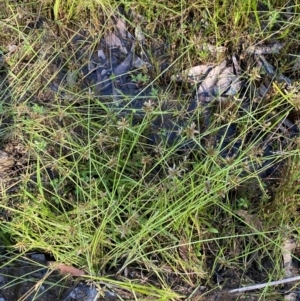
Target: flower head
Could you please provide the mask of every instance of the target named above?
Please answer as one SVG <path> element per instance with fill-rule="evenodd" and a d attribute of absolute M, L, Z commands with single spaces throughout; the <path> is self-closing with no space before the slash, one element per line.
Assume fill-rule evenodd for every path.
<path fill-rule="evenodd" d="M 129 127 L 129 124 L 127 120 L 123 117 L 122 117 L 120 121 L 117 122 L 118 127 L 116 128 L 119 130 L 123 130 Z"/>

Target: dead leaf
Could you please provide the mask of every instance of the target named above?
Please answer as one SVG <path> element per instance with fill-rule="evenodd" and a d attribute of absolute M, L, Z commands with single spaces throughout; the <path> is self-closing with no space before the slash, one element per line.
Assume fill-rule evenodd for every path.
<path fill-rule="evenodd" d="M 5 152 L 1 151 L 0 152 L 0 172 L 2 172 L 6 171 L 12 167 L 13 167 L 15 163 L 14 159 Z"/>
<path fill-rule="evenodd" d="M 135 56 L 132 62 L 132 66 L 135 68 L 141 68 L 145 66 L 147 67 L 151 67 L 152 65 L 149 63 L 141 59 L 140 57 L 136 56 Z"/>
<path fill-rule="evenodd" d="M 232 96 L 237 94 L 240 90 L 242 85 L 242 82 L 240 77 L 235 75 L 232 75 L 231 80 L 232 81 L 230 86 L 228 90 L 226 91 L 226 95 L 228 96 Z"/>
<path fill-rule="evenodd" d="M 11 53 L 12 53 L 16 51 L 18 47 L 16 46 L 18 45 L 10 44 L 12 45 L 8 45 L 7 48 L 10 54 Z"/>
<path fill-rule="evenodd" d="M 74 277 L 79 277 L 85 275 L 85 272 L 82 270 L 76 268 L 72 266 L 68 266 L 68 265 L 51 261 L 48 261 L 47 263 L 49 267 L 50 267 L 55 270 L 59 270 L 63 275 L 68 275 L 68 274 Z"/>
<path fill-rule="evenodd" d="M 97 56 L 103 60 L 106 60 L 106 56 L 103 49 L 99 49 L 97 54 L 99 55 Z"/>
<path fill-rule="evenodd" d="M 221 95 L 227 90 L 228 90 L 232 82 L 233 76 L 234 76 L 232 67 L 226 67 L 219 76 L 217 83 L 215 86 L 214 91 L 216 95 Z"/>
<path fill-rule="evenodd" d="M 281 250 L 283 259 L 284 279 L 285 278 L 295 277 L 295 271 L 296 270 L 292 260 L 292 253 L 295 249 L 296 248 L 296 244 L 294 240 L 288 238 L 283 241 Z M 297 300 L 297 295 L 292 292 L 284 296 L 284 300 L 289 301 L 293 301 Z"/>
<path fill-rule="evenodd" d="M 208 73 L 213 67 L 212 65 L 198 65 L 185 70 L 180 74 L 173 75 L 171 78 L 172 80 L 177 81 L 187 81 L 193 83 L 198 83 L 204 75 Z"/>
<path fill-rule="evenodd" d="M 125 20 L 124 20 L 120 18 L 117 20 L 116 27 L 122 38 L 126 39 L 128 37 L 128 33 Z"/>
<path fill-rule="evenodd" d="M 218 80 L 219 77 L 222 72 L 226 67 L 226 60 L 225 60 L 221 62 L 221 63 L 211 70 L 201 84 L 198 90 L 198 93 L 211 93 Z"/>
<path fill-rule="evenodd" d="M 197 65 L 199 66 L 195 66 L 187 70 L 183 71 L 183 74 L 188 76 L 191 77 L 197 76 L 201 76 L 207 73 L 212 67 L 212 65 Z"/>
<path fill-rule="evenodd" d="M 267 46 L 250 46 L 246 51 L 247 53 L 252 54 L 278 54 L 284 45 L 280 43 L 274 43 L 273 45 Z"/>
<path fill-rule="evenodd" d="M 239 65 L 237 60 L 235 56 L 233 54 L 232 58 L 232 62 L 235 70 L 235 74 L 238 75 L 242 74 L 241 73 L 241 69 L 240 65 Z"/>
<path fill-rule="evenodd" d="M 125 59 L 116 67 L 113 70 L 114 75 L 116 76 L 120 75 L 124 75 L 128 72 L 129 72 L 132 65 L 133 53 L 134 52 L 129 52 Z"/>
<path fill-rule="evenodd" d="M 136 39 L 139 43 L 144 44 L 145 38 L 145 36 L 142 30 L 140 25 L 137 25 L 135 28 L 135 37 Z"/>
<path fill-rule="evenodd" d="M 126 47 L 124 47 L 121 41 L 115 34 L 111 32 L 105 35 L 105 41 L 107 45 L 107 46 L 112 47 L 119 47 L 119 48 L 123 53 L 127 54 L 128 51 L 127 51 Z"/>
<path fill-rule="evenodd" d="M 219 53 L 225 53 L 225 52 L 227 48 L 223 46 L 216 46 L 208 43 L 204 43 L 202 46 L 202 49 L 205 51 L 207 51 L 214 54 Z"/>
<path fill-rule="evenodd" d="M 241 217 L 243 217 L 246 223 L 254 228 L 258 231 L 262 231 L 263 229 L 262 224 L 260 220 L 256 215 L 250 214 L 245 210 L 237 210 L 233 212 Z"/>
<path fill-rule="evenodd" d="M 294 240 L 292 239 L 287 239 L 283 242 L 282 247 L 282 252 L 284 268 L 285 273 L 285 277 L 289 277 L 293 276 L 292 273 L 293 264 L 292 261 L 292 253 L 295 249 L 296 248 L 296 244 Z"/>

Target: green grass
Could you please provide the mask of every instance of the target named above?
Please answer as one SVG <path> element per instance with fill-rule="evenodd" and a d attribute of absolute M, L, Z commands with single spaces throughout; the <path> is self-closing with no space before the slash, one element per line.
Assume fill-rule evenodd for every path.
<path fill-rule="evenodd" d="M 176 1 L 172 4 L 165 1 L 57 1 L 23 3 L 2 3 L 1 16 L 0 50 L 5 54 L 6 78 L 0 92 L 2 123 L 0 148 L 10 153 L 17 160 L 15 170 L 1 190 L 2 225 L 0 234 L 8 248 L 26 252 L 37 250 L 51 254 L 57 261 L 84 269 L 91 280 L 135 292 L 136 299 L 175 300 L 188 294 L 177 287 L 196 287 L 205 284 L 212 289 L 213 272 L 224 267 L 235 272 L 246 285 L 252 282 L 249 271 L 254 267 L 264 275 L 264 282 L 282 277 L 281 252 L 281 241 L 291 234 L 298 239 L 299 177 L 299 139 L 289 140 L 281 152 L 265 157 L 260 156 L 262 146 L 256 138 L 248 142 L 246 137 L 252 132 L 266 137 L 270 134 L 279 151 L 283 138 L 276 131 L 282 120 L 298 107 L 296 91 L 287 92 L 278 84 L 273 85 L 272 94 L 256 103 L 252 102 L 248 111 L 241 114 L 242 96 L 238 95 L 222 106 L 216 105 L 210 126 L 206 132 L 195 133 L 194 143 L 198 145 L 198 150 L 184 153 L 177 152 L 178 146 L 191 139 L 192 119 L 184 129 L 177 145 L 170 146 L 164 142 L 153 148 L 146 139 L 153 119 L 166 113 L 160 107 L 167 99 L 186 104 L 189 99 L 172 83 L 165 84 L 158 67 L 161 60 L 166 58 L 173 64 L 165 71 L 166 77 L 197 64 L 221 60 L 222 54 L 211 54 L 201 47 L 204 43 L 227 46 L 233 53 L 262 41 L 281 41 L 285 44 L 278 67 L 284 73 L 292 63 L 289 55 L 299 43 L 299 7 L 292 19 L 286 20 L 283 15 L 286 11 L 285 2 L 279 0 L 258 12 L 258 1 Z M 74 74 L 80 79 L 79 67 L 83 62 L 76 59 L 76 52 L 82 50 L 72 47 L 71 39 L 83 29 L 89 34 L 91 41 L 82 60 L 87 60 L 105 31 L 112 26 L 111 18 L 118 15 L 116 8 L 120 3 L 128 13 L 132 9 L 132 16 L 128 21 L 131 32 L 140 24 L 148 40 L 145 47 L 154 68 L 146 79 L 156 87 L 159 102 L 135 125 L 133 112 L 121 118 L 89 91 L 82 91 L 71 81 Z M 243 145 L 239 157 L 222 157 L 222 141 L 215 147 L 210 146 L 210 140 L 221 128 L 225 133 L 234 122 L 238 125 L 239 135 L 226 146 L 229 150 L 239 139 Z M 278 161 L 285 159 L 281 179 L 263 181 L 258 174 L 271 159 Z M 61 67 L 69 70 L 69 80 L 55 93 L 45 88 L 60 72 L 54 65 L 61 58 L 63 62 Z M 257 79 L 250 61 L 243 76 L 250 94 L 257 88 Z M 163 41 L 168 44 L 162 57 L 156 57 L 150 53 L 148 45 Z M 261 220 L 262 229 L 258 229 L 235 212 L 242 209 Z M 28 28 L 41 16 L 45 18 L 43 27 L 39 29 Z M 130 281 L 126 276 L 130 270 L 140 271 L 140 278 Z M 169 114 L 180 115 L 177 107 L 169 108 Z M 267 297 L 274 298 L 274 290 L 261 292 Z M 200 108 L 194 119 L 202 121 Z M 15 45 L 17 50 L 9 52 L 9 46 Z M 142 15 L 143 21 L 137 20 L 137 15 Z"/>

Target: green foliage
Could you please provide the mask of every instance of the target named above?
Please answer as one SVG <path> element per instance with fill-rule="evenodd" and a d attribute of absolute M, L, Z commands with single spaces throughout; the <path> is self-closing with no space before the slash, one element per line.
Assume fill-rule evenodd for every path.
<path fill-rule="evenodd" d="M 193 119 L 180 130 L 178 141 L 171 146 L 164 139 L 154 147 L 147 139 L 155 118 L 167 115 L 179 116 L 183 113 L 175 107 L 170 108 L 167 113 L 160 108 L 165 99 L 186 104 L 188 96 L 167 82 L 164 87 L 152 88 L 151 96 L 158 99 L 157 105 L 146 99 L 143 108 L 144 115 L 136 123 L 134 111 L 120 116 L 107 104 L 94 97 L 92 89 L 81 91 L 76 83 L 80 80 L 80 62 L 76 62 L 76 50 L 72 48 L 71 39 L 83 29 L 90 33 L 88 49 L 85 54 L 89 57 L 99 39 L 99 32 L 110 27 L 110 18 L 118 16 L 116 8 L 121 2 L 127 12 L 135 16 L 128 24 L 140 22 L 150 42 L 162 39 L 174 50 L 165 50 L 172 63 L 165 73 L 167 74 L 217 59 L 199 46 L 213 40 L 216 46 L 226 44 L 232 47 L 233 52 L 239 48 L 240 39 L 247 38 L 246 44 L 254 43 L 263 36 L 265 40 L 271 39 L 271 33 L 283 13 L 285 3 L 278 4 L 271 12 L 263 14 L 258 9 L 258 1 L 207 1 L 203 0 L 167 1 L 112 1 L 56 0 L 20 5 L 7 4 L 3 13 L 9 22 L 0 22 L 4 29 L 0 34 L 3 45 L 17 43 L 17 51 L 6 51 L 7 76 L 0 93 L 0 114 L 11 120 L 1 132 L 3 146 L 15 143 L 21 172 L 16 175 L 16 189 L 1 188 L 0 208 L 9 218 L 1 217 L 2 227 L 0 235 L 4 242 L 25 253 L 34 250 L 41 250 L 54 256 L 57 261 L 85 269 L 92 280 L 105 282 L 161 300 L 174 300 L 179 298 L 167 281 L 169 275 L 182 276 L 184 282 L 194 286 L 199 285 L 203 279 L 209 281 L 216 265 L 242 269 L 252 255 L 260 266 L 263 257 L 271 258 L 275 270 L 267 276 L 270 280 L 281 273 L 280 248 L 284 228 L 289 228 L 289 234 L 299 229 L 298 218 L 295 214 L 299 201 L 299 184 L 298 151 L 299 141 L 290 141 L 283 154 L 277 156 L 277 162 L 288 159 L 290 168 L 286 167 L 289 191 L 281 185 L 270 204 L 271 193 L 258 174 L 273 164 L 274 154 L 264 158 L 255 138 L 249 143 L 246 138 L 252 131 L 268 138 L 297 105 L 296 90 L 286 94 L 280 85 L 274 84 L 274 96 L 255 105 L 242 115 L 242 100 L 239 95 L 229 101 L 226 108 L 216 109 L 207 132 L 196 131 Z M 126 274 L 127 269 L 138 265 L 144 270 L 151 270 L 160 282 L 162 289 L 153 288 L 150 284 L 123 282 L 100 276 L 107 270 L 117 270 L 119 274 Z M 239 135 L 227 144 L 204 145 L 221 130 L 226 133 L 232 124 L 238 124 Z M 237 209 L 250 210 L 262 220 L 265 229 L 259 230 L 233 212 Z M 28 30 L 26 23 L 40 11 L 48 17 L 54 14 L 54 20 L 45 22 L 43 29 Z M 152 70 L 153 74 L 139 73 L 131 77 L 142 86 L 161 80 L 161 71 Z M 55 77 L 71 65 L 73 69 L 66 82 L 58 85 L 56 93 L 48 89 Z M 247 82 L 245 89 L 251 91 L 256 89 L 255 83 L 260 80 L 260 70 L 253 69 L 243 75 Z M 240 139 L 242 152 L 236 157 L 222 156 Z M 293 32 L 294 22 L 285 22 L 283 30 L 288 43 L 294 39 Z M 198 147 L 183 154 L 178 149 L 191 141 Z M 206 257 L 214 257 L 213 267 L 207 267 Z M 161 128 L 161 137 L 167 137 L 170 131 Z M 193 118 L 200 121 L 203 112 L 199 110 Z M 275 204 L 284 211 L 278 216 Z M 151 58 L 154 67 L 160 58 Z M 266 26 L 261 28 L 262 18 Z"/>

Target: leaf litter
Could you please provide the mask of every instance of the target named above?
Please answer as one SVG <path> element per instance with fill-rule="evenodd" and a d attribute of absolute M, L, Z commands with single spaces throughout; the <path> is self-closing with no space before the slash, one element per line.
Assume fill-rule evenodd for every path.
<path fill-rule="evenodd" d="M 60 271 L 61 274 L 65 275 L 69 275 L 75 277 L 79 277 L 85 275 L 85 272 L 82 270 L 75 268 L 75 267 L 60 263 L 52 261 L 48 261 L 47 263 L 50 268 L 56 270 Z"/>

